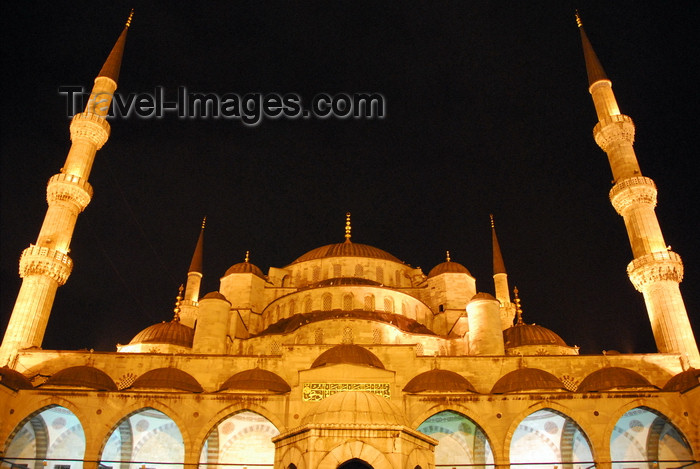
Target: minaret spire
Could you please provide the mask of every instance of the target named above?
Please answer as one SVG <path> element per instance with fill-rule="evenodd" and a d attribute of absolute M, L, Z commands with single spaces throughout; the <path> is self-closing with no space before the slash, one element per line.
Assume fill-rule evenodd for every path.
<path fill-rule="evenodd" d="M 583 29 L 581 20 L 577 12 L 576 19 L 580 31 L 589 80 L 589 88 L 599 121 L 593 131 L 596 143 L 607 153 L 613 176 L 614 185 L 609 194 L 611 202 L 617 213 L 623 217 L 627 230 L 634 260 L 627 266 L 627 272 L 635 288 L 643 294 L 658 350 L 662 353 L 678 353 L 688 358 L 692 366 L 700 367 L 700 355 L 690 324 L 679 286 L 683 276 L 683 266 L 680 256 L 667 247 L 655 213 L 657 189 L 652 179 L 642 176 L 633 146 L 635 127 L 630 117 L 621 114 L 612 89 L 612 84 L 605 74 Z"/>
<path fill-rule="evenodd" d="M 179 305 L 181 310 L 180 319 L 183 324 L 193 328 L 197 315 L 197 307 L 203 274 L 203 250 L 204 234 L 206 223 L 206 217 L 204 217 L 202 222 L 198 239 L 187 274 L 187 281 L 184 293 L 183 301 Z"/>
<path fill-rule="evenodd" d="M 513 321 L 514 311 L 513 306 L 511 302 L 507 275 L 501 251 L 496 233 L 495 226 L 494 216 L 490 214 L 490 220 L 492 240 L 493 274 L 495 291 L 495 295 L 501 305 L 501 317 L 504 329 L 511 326 Z"/>
<path fill-rule="evenodd" d="M 72 269 L 72 261 L 68 255 L 71 241 L 78 215 L 85 209 L 91 200 L 93 191 L 88 179 L 96 153 L 108 140 L 110 127 L 105 119 L 114 93 L 126 36 L 126 27 L 118 39 L 103 69 L 95 80 L 90 100 L 84 112 L 75 115 L 70 123 L 71 146 L 65 162 L 59 173 L 51 177 L 47 185 L 47 196 L 48 208 L 36 243 L 29 246 L 21 255 L 19 272 L 23 280 L 0 350 L 0 365 L 13 364 L 14 358 L 19 350 L 30 347 L 40 347 L 43 339 L 57 289 L 67 281 Z"/>
<path fill-rule="evenodd" d="M 351 240 L 351 213 L 347 211 L 346 215 L 345 232 L 345 242 L 350 244 Z"/>

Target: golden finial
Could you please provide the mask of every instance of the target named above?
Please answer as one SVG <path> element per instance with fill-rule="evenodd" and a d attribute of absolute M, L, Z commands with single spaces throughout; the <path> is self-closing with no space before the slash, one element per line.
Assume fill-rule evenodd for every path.
<path fill-rule="evenodd" d="M 575 10 L 575 15 L 576 21 L 578 28 L 582 28 L 582 23 L 578 10 Z"/>
<path fill-rule="evenodd" d="M 491 228 L 495 228 L 495 225 L 494 218 L 493 214 L 489 214 L 490 220 Z"/>
<path fill-rule="evenodd" d="M 245 263 L 249 263 L 250 257 L 250 251 L 247 250 L 245 254 L 245 258 L 244 261 Z"/>
<path fill-rule="evenodd" d="M 201 228 L 203 230 L 205 229 L 206 221 L 207 217 L 205 216 L 204 216 L 202 221 Z"/>
<path fill-rule="evenodd" d="M 181 284 L 179 288 L 178 295 L 176 296 L 176 300 L 175 304 L 173 321 L 178 322 L 180 321 L 180 303 L 182 299 L 182 295 L 184 288 L 185 287 Z"/>
<path fill-rule="evenodd" d="M 126 28 L 129 28 L 132 20 L 133 18 L 134 13 L 134 9 L 131 9 L 131 10 L 125 25 Z"/>
<path fill-rule="evenodd" d="M 514 286 L 514 300 L 516 311 L 516 316 L 517 318 L 516 325 L 523 325 L 522 316 L 521 299 L 520 301 L 519 295 L 519 291 L 516 286 L 515 288 Z"/>
<path fill-rule="evenodd" d="M 446 251 L 446 262 L 450 262 L 451 261 L 450 256 L 450 251 L 448 251 L 450 250 Z"/>
<path fill-rule="evenodd" d="M 350 242 L 351 236 L 351 213 L 347 211 L 346 215 L 345 230 L 345 236 L 346 242 Z"/>

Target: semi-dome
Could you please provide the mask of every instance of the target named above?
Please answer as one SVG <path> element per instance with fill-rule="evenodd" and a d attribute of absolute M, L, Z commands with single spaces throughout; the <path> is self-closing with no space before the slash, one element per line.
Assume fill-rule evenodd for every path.
<path fill-rule="evenodd" d="M 657 389 L 645 378 L 638 373 L 629 369 L 618 367 L 607 367 L 595 371 L 587 376 L 578 386 L 577 392 L 595 392 L 638 388 Z"/>
<path fill-rule="evenodd" d="M 203 392 L 203 389 L 196 379 L 187 373 L 176 368 L 169 367 L 150 370 L 137 378 L 130 387 L 130 389 L 151 389 L 155 388 L 162 389 L 171 389 L 196 393 Z"/>
<path fill-rule="evenodd" d="M 102 391 L 116 391 L 117 387 L 113 380 L 104 372 L 96 368 L 89 366 L 74 366 L 59 371 L 50 377 L 42 386 L 46 387 L 55 386 L 77 387 L 86 388 Z"/>
<path fill-rule="evenodd" d="M 309 410 L 302 420 L 301 424 L 323 424 L 337 426 L 341 426 L 345 424 L 358 425 L 389 425 L 394 426 L 399 425 L 406 426 L 406 421 L 400 410 L 386 398 L 369 392 L 357 391 L 347 391 L 334 394 L 324 399 Z"/>
<path fill-rule="evenodd" d="M 448 273 L 463 273 L 471 276 L 471 274 L 466 267 L 459 263 L 451 261 L 446 261 L 439 264 L 429 271 L 428 278 L 431 278 L 441 274 Z"/>
<path fill-rule="evenodd" d="M 379 259 L 401 263 L 400 260 L 387 252 L 372 246 L 347 241 L 343 243 L 331 244 L 314 249 L 297 258 L 292 264 L 313 260 L 334 257 L 361 257 Z"/>
<path fill-rule="evenodd" d="M 556 333 L 544 327 L 534 324 L 517 324 L 504 330 L 503 335 L 505 348 L 509 348 L 530 345 L 557 345 L 567 347 L 565 341 Z"/>
<path fill-rule="evenodd" d="M 420 374 L 411 379 L 404 388 L 403 391 L 408 393 L 431 392 L 469 392 L 476 393 L 477 391 L 469 381 L 461 375 L 455 372 L 447 370 L 435 369 Z"/>
<path fill-rule="evenodd" d="M 225 273 L 224 276 L 235 273 L 251 273 L 255 275 L 264 279 L 265 277 L 261 269 L 255 265 L 251 263 L 246 261 L 232 265 Z"/>
<path fill-rule="evenodd" d="M 336 364 L 352 364 L 369 366 L 377 368 L 384 369 L 384 366 L 377 356 L 370 351 L 360 346 L 352 344 L 340 344 L 327 350 L 317 357 L 310 368 L 315 368 L 327 365 Z"/>
<path fill-rule="evenodd" d="M 700 385 L 700 369 L 691 368 L 673 376 L 663 387 L 663 391 L 674 391 L 683 392 Z"/>
<path fill-rule="evenodd" d="M 163 322 L 150 326 L 137 334 L 130 342 L 130 344 L 167 344 L 191 348 L 193 344 L 194 333 L 194 329 L 181 323 L 177 320 L 173 320 L 168 322 Z"/>
<path fill-rule="evenodd" d="M 289 384 L 276 374 L 267 370 L 259 368 L 249 369 L 235 374 L 225 381 L 219 391 L 231 390 L 232 391 L 266 391 L 280 393 L 285 393 L 291 391 Z"/>
<path fill-rule="evenodd" d="M 514 392 L 543 391 L 565 391 L 566 389 L 563 383 L 555 376 L 550 373 L 543 370 L 532 368 L 522 368 L 510 372 L 500 378 L 494 385 L 491 392 L 494 394 L 498 394 Z"/>
<path fill-rule="evenodd" d="M 6 366 L 1 368 L 0 369 L 0 384 L 1 384 L 11 389 L 16 391 L 22 389 L 32 389 L 33 385 L 26 376 L 19 372 Z"/>

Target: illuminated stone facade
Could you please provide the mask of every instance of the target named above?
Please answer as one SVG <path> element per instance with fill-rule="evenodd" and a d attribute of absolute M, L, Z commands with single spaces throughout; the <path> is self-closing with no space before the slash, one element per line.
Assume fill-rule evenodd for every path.
<path fill-rule="evenodd" d="M 87 180 L 94 156 L 110 134 L 103 117 L 89 108 L 70 124 L 73 143 L 64 169 L 49 182 L 49 208 L 39 239 L 22 258 L 23 283 L 0 354 L 7 367 L 0 369 L 0 451 L 3 467 L 95 468 L 270 467 L 285 469 L 368 467 L 380 469 L 452 467 L 528 467 L 567 468 L 690 467 L 700 453 L 700 394 L 697 349 L 677 288 L 683 274 L 679 256 L 666 249 L 653 210 L 656 192 L 652 181 L 641 176 L 631 147 L 634 129 L 630 119 L 620 114 L 607 79 L 596 76 L 590 88 L 600 121 L 594 138 L 609 155 L 616 181 L 610 199 L 627 224 L 635 258 L 628 270 L 635 286 L 644 293 L 661 353 L 583 356 L 546 327 L 523 324 L 517 296 L 511 301 L 506 272 L 493 230 L 495 298 L 479 291 L 467 268 L 449 259 L 426 274 L 378 248 L 352 242 L 348 218 L 345 241 L 312 250 L 288 264 L 263 271 L 248 260 L 233 265 L 222 277 L 219 291 L 200 296 L 202 236 L 196 246 L 186 286 L 172 322 L 151 325 L 115 352 L 55 351 L 39 349 L 55 293 L 70 272 L 68 248 L 76 218 L 93 194 Z M 126 28 L 95 85 L 97 91 L 115 90 Z M 583 35 L 590 73 L 592 50 Z"/>

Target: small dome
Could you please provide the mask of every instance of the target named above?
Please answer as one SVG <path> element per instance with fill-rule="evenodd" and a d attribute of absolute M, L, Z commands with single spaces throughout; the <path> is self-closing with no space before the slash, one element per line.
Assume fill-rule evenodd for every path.
<path fill-rule="evenodd" d="M 142 389 L 163 388 L 191 392 L 203 392 L 203 389 L 196 379 L 187 373 L 176 368 L 168 367 L 170 368 L 160 368 L 148 371 L 136 379 L 130 387 L 130 389 Z"/>
<path fill-rule="evenodd" d="M 77 387 L 88 388 L 100 391 L 116 391 L 117 387 L 113 380 L 104 372 L 96 368 L 89 366 L 74 366 L 59 371 L 49 378 L 46 382 L 41 385 L 44 387 L 56 386 Z"/>
<path fill-rule="evenodd" d="M 264 279 L 265 277 L 261 269 L 255 265 L 249 262 L 243 262 L 232 265 L 225 273 L 224 276 L 227 276 L 233 273 L 251 273 L 255 275 Z"/>
<path fill-rule="evenodd" d="M 6 366 L 1 368 L 0 369 L 0 384 L 1 384 L 11 389 L 16 391 L 22 389 L 32 389 L 33 386 L 29 379 L 21 373 Z"/>
<path fill-rule="evenodd" d="M 520 346 L 531 345 L 552 345 L 567 346 L 564 340 L 558 335 L 552 331 L 544 327 L 534 324 L 518 324 L 508 328 L 503 331 L 504 344 L 506 349 Z"/>
<path fill-rule="evenodd" d="M 467 268 L 461 264 L 456 262 L 450 261 L 446 261 L 436 266 L 429 271 L 428 278 L 430 278 L 445 273 L 463 273 L 471 276 L 471 275 Z"/>
<path fill-rule="evenodd" d="M 635 371 L 629 369 L 618 367 L 606 367 L 593 372 L 586 377 L 578 386 L 577 392 L 594 392 L 618 390 L 632 388 L 645 388 L 658 389 L 650 384 L 648 380 Z"/>
<path fill-rule="evenodd" d="M 700 370 L 694 368 L 690 368 L 672 377 L 663 388 L 663 391 L 673 391 L 684 392 L 700 384 Z"/>
<path fill-rule="evenodd" d="M 292 391 L 289 385 L 279 376 L 272 372 L 258 368 L 248 370 L 240 372 L 227 379 L 221 387 L 220 391 L 230 390 L 234 391 L 238 390 L 249 391 L 267 391 L 279 393 L 284 393 Z"/>
<path fill-rule="evenodd" d="M 384 369 L 384 366 L 377 356 L 368 350 L 360 346 L 352 344 L 343 344 L 332 347 L 320 354 L 310 367 L 315 368 L 327 365 L 344 363 L 347 364 L 353 364 L 369 366 L 377 368 Z"/>
<path fill-rule="evenodd" d="M 515 392 L 540 391 L 565 391 L 566 389 L 562 382 L 552 374 L 543 370 L 532 368 L 522 368 L 508 373 L 500 378 L 493 387 L 491 393 L 496 394 Z"/>
<path fill-rule="evenodd" d="M 386 398 L 369 392 L 353 391 L 347 391 L 334 394 L 322 400 L 309 410 L 302 420 L 301 424 L 324 424 L 336 426 L 341 426 L 345 424 L 362 425 L 406 425 L 406 421 L 399 409 Z"/>
<path fill-rule="evenodd" d="M 213 291 L 208 293 L 201 299 L 218 299 L 228 301 L 226 297 L 224 295 L 217 291 Z"/>
<path fill-rule="evenodd" d="M 169 322 L 164 322 L 150 326 L 139 333 L 131 340 L 130 344 L 167 344 L 191 348 L 193 344 L 194 333 L 194 329 L 182 324 L 178 321 L 173 320 Z"/>
<path fill-rule="evenodd" d="M 469 381 L 461 375 L 448 370 L 435 369 L 420 374 L 411 379 L 402 391 L 411 393 L 428 392 L 469 392 L 476 393 L 477 391 Z"/>
<path fill-rule="evenodd" d="M 477 292 L 470 300 L 470 301 L 481 300 L 489 300 L 498 301 L 494 296 L 486 292 Z"/>
<path fill-rule="evenodd" d="M 292 264 L 313 260 L 334 257 L 361 257 L 379 259 L 401 263 L 401 261 L 392 255 L 382 250 L 375 247 L 363 244 L 348 242 L 332 244 L 314 249 L 297 258 Z"/>

